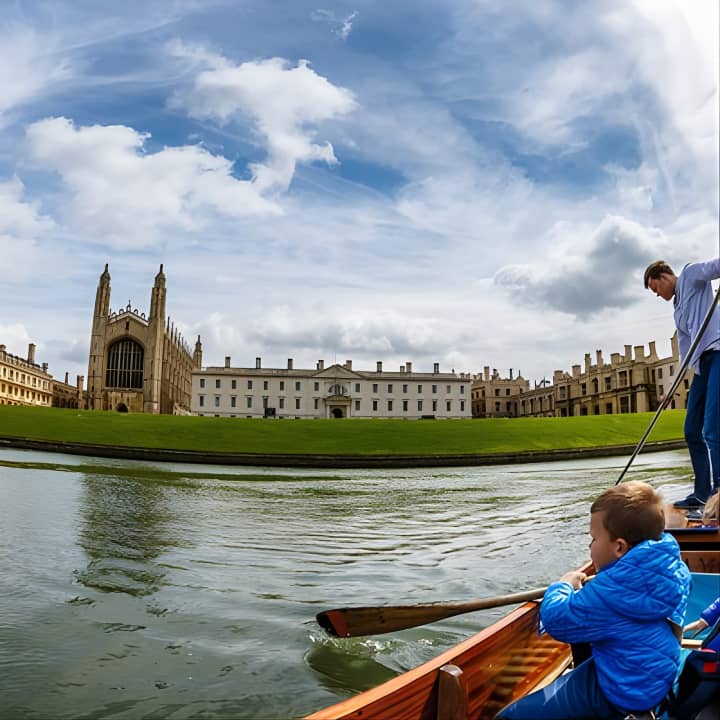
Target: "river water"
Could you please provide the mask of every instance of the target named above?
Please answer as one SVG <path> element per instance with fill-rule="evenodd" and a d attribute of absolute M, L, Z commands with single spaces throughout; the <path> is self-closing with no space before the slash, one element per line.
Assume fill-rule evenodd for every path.
<path fill-rule="evenodd" d="M 331 639 L 313 622 L 316 612 L 338 606 L 467 600 L 542 586 L 587 559 L 587 515 L 591 500 L 616 480 L 627 457 L 492 467 L 396 470 L 321 470 L 255 469 L 122 461 L 4 450 L 0 452 L 0 716 L 15 718 L 295 718 L 354 694 L 430 658 L 498 619 L 508 608 L 461 616 L 431 625 L 373 638 Z M 686 451 L 642 454 L 626 478 L 649 480 L 670 499 L 686 494 L 691 475 Z"/>

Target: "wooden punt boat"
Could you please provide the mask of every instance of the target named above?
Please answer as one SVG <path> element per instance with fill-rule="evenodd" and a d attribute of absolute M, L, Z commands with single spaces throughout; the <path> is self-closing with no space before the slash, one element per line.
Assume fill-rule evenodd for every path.
<path fill-rule="evenodd" d="M 394 678 L 377 687 L 307 716 L 304 720 L 490 720 L 507 704 L 551 682 L 570 666 L 572 659 L 570 647 L 546 635 L 538 635 L 538 603 L 528 601 L 492 625 L 433 659 Z M 682 557 L 692 572 L 720 574 L 720 529 L 688 528 L 672 531 L 680 544 Z M 589 563 L 580 569 L 589 574 L 592 570 Z"/>

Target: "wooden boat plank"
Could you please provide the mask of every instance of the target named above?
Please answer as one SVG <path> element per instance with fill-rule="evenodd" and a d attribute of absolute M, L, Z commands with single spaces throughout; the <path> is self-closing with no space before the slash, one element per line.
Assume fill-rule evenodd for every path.
<path fill-rule="evenodd" d="M 697 550 L 693 549 L 687 550 L 681 547 L 681 557 L 691 571 L 695 572 L 715 574 L 720 574 L 720 549 L 716 550 Z M 691 545 L 690 547 L 696 547 Z"/>

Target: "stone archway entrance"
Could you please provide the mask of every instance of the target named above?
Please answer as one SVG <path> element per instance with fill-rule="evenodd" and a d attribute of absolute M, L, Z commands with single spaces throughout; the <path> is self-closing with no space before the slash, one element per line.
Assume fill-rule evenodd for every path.
<path fill-rule="evenodd" d="M 116 411 L 120 413 L 128 413 L 128 407 L 123 403 L 119 403 L 117 407 L 116 406 Z"/>
<path fill-rule="evenodd" d="M 344 413 L 342 408 L 338 407 L 333 407 L 331 410 L 331 417 L 336 419 L 340 419 L 344 417 Z"/>

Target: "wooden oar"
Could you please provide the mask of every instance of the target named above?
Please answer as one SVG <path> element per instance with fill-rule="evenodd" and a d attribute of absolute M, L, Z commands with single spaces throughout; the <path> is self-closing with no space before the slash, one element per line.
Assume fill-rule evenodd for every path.
<path fill-rule="evenodd" d="M 354 607 L 341 608 L 325 611 L 316 615 L 316 619 L 320 626 L 329 634 L 336 637 L 353 637 L 393 632 L 430 623 L 464 613 L 525 602 L 541 598 L 547 588 L 543 587 L 521 592 L 472 601 L 453 603 L 440 602 L 436 603 L 394 606 Z"/>

